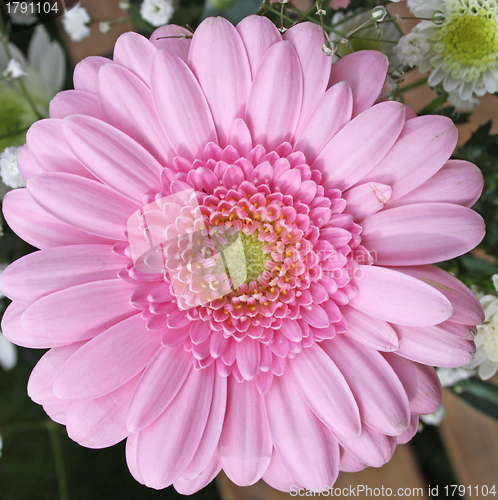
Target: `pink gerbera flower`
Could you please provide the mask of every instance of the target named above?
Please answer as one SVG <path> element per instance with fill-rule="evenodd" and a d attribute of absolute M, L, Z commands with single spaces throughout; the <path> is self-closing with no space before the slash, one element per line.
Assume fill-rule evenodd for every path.
<path fill-rule="evenodd" d="M 156 489 L 172 485 L 181 493 L 193 493 L 211 481 L 222 468 L 237 485 L 249 485 L 262 478 L 275 488 L 288 491 L 291 485 L 315 489 L 333 484 L 340 470 L 354 471 L 388 462 L 397 443 L 407 442 L 417 430 L 418 415 L 435 411 L 440 402 L 440 386 L 432 366 L 457 367 L 472 360 L 472 326 L 482 321 L 481 305 L 459 281 L 431 264 L 461 255 L 477 245 L 485 233 L 481 217 L 469 209 L 483 189 L 480 171 L 468 162 L 449 160 L 458 136 L 452 121 L 442 116 L 412 117 L 399 102 L 376 102 L 385 82 L 388 60 L 380 52 L 356 52 L 334 63 L 322 53 L 322 28 L 308 22 L 292 27 L 283 37 L 269 20 L 252 15 L 235 27 L 222 18 L 205 20 L 191 39 L 167 37 L 189 33 L 174 25 L 158 29 L 149 40 L 130 32 L 117 41 L 113 60 L 91 56 L 75 67 L 74 90 L 60 93 L 51 103 L 51 118 L 33 124 L 19 158 L 19 169 L 28 186 L 8 193 L 3 204 L 6 220 L 18 235 L 41 250 L 15 261 L 1 276 L 2 291 L 13 300 L 1 324 L 6 337 L 20 346 L 50 349 L 35 367 L 28 385 L 29 394 L 56 421 L 66 425 L 70 437 L 85 446 L 101 449 L 127 438 L 127 463 L 136 480 Z"/>

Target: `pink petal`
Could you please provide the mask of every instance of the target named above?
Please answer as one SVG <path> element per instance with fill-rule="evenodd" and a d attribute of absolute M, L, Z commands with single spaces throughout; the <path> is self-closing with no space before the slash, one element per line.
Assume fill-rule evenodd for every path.
<path fill-rule="evenodd" d="M 91 340 L 75 353 L 65 364 L 54 385 L 54 393 L 58 398 L 75 401 L 93 399 L 109 393 L 126 383 L 143 370 L 160 346 L 160 337 L 146 330 L 144 320 L 137 314 L 115 325 Z"/>
<path fill-rule="evenodd" d="M 90 117 L 75 115 L 64 119 L 63 132 L 72 150 L 84 165 L 99 179 L 113 189 L 130 198 L 142 202 L 143 195 L 151 191 L 158 192 L 162 189 L 159 182 L 159 177 L 162 167 L 152 155 L 126 134 L 106 123 Z"/>
<path fill-rule="evenodd" d="M 53 387 L 56 379 L 63 365 L 85 342 L 78 342 L 67 346 L 54 348 L 51 349 L 42 356 L 31 373 L 28 383 L 27 389 L 29 397 L 35 402 L 42 405 L 53 406 L 63 406 L 67 404 L 67 401 L 63 401 L 55 397 L 53 393 Z"/>
<path fill-rule="evenodd" d="M 51 420 L 62 425 L 66 425 L 67 419 L 67 415 L 72 405 L 72 403 L 66 405 L 53 407 L 51 406 L 44 406 L 43 408 Z"/>
<path fill-rule="evenodd" d="M 410 424 L 406 432 L 400 436 L 396 437 L 397 444 L 406 444 L 417 434 L 419 425 L 419 415 L 412 415 Z"/>
<path fill-rule="evenodd" d="M 316 343 L 305 349 L 292 360 L 288 361 L 287 366 L 302 397 L 314 413 L 326 426 L 337 434 L 353 437 L 357 437 L 361 431 L 360 415 L 353 395 L 344 377 L 337 367 L 330 358 Z"/>
<path fill-rule="evenodd" d="M 213 394 L 213 398 L 205 430 L 198 448 L 194 457 L 185 471 L 182 476 L 185 480 L 194 481 L 200 476 L 204 476 L 211 466 L 212 458 L 218 447 L 225 417 L 227 401 L 227 378 L 215 374 Z"/>
<path fill-rule="evenodd" d="M 479 168 L 470 162 L 459 160 L 449 160 L 438 172 L 420 186 L 394 201 L 389 203 L 390 208 L 395 206 L 434 202 L 447 203 L 451 203 L 469 207 L 473 206 L 482 193 L 483 187 L 483 176 Z"/>
<path fill-rule="evenodd" d="M 245 106 L 251 85 L 251 72 L 248 57 L 240 35 L 232 24 L 222 17 L 212 17 L 204 20 L 196 30 L 192 40 L 188 63 L 200 84 L 205 95 L 215 123 L 219 140 L 219 144 L 223 147 L 227 145 L 228 134 L 233 120 L 244 116 Z"/>
<path fill-rule="evenodd" d="M 85 177 L 94 178 L 91 174 L 81 163 L 71 150 L 63 135 L 62 127 L 63 121 L 54 119 L 47 119 L 35 122 L 28 131 L 27 136 L 27 140 L 32 156 L 45 172 L 64 172 L 76 174 Z"/>
<path fill-rule="evenodd" d="M 29 332 L 47 339 L 70 341 L 76 341 L 89 339 L 109 328 L 116 323 L 129 317 L 138 310 L 129 304 L 129 297 L 133 287 L 118 279 L 112 279 L 87 283 L 61 290 L 38 300 L 28 307 L 22 318 L 22 325 Z"/>
<path fill-rule="evenodd" d="M 137 447 L 139 434 L 130 434 L 127 439 L 125 451 L 127 465 L 130 472 L 134 479 L 141 484 L 144 484 L 143 480 L 142 480 L 138 471 L 137 460 Z"/>
<path fill-rule="evenodd" d="M 92 234 L 116 240 L 127 240 L 125 235 L 127 220 L 140 206 L 99 182 L 77 176 L 72 174 L 58 173 L 47 173 L 36 176 L 28 181 L 28 190 L 36 202 L 51 215 L 72 226 Z"/>
<path fill-rule="evenodd" d="M 435 266 L 416 266 L 418 267 L 396 268 L 397 271 L 401 272 L 414 277 L 434 287 L 446 297 L 451 302 L 453 309 L 453 314 L 450 319 L 451 322 L 459 323 L 465 325 L 476 325 L 481 324 L 484 320 L 484 313 L 481 305 L 475 294 L 461 282 L 450 274 Z"/>
<path fill-rule="evenodd" d="M 421 328 L 393 325 L 399 339 L 400 347 L 396 354 L 416 362 L 429 365 L 450 368 L 460 367 L 465 365 L 473 359 L 473 354 L 476 349 L 473 341 L 455 335 L 444 325 Z"/>
<path fill-rule="evenodd" d="M 3 212 L 5 219 L 12 230 L 21 238 L 30 244 L 40 249 L 56 247 L 66 245 L 93 244 L 114 244 L 113 240 L 89 234 L 71 226 L 50 215 L 33 200 L 27 189 L 17 189 L 7 193 L 3 200 Z"/>
<path fill-rule="evenodd" d="M 298 124 L 297 130 L 300 130 L 307 120 L 318 101 L 327 88 L 329 78 L 332 64 L 332 58 L 325 55 L 322 49 L 325 38 L 322 28 L 317 24 L 310 22 L 303 22 L 292 27 L 284 34 L 283 39 L 291 43 L 296 51 L 301 65 L 303 76 L 303 97 L 301 113 Z"/>
<path fill-rule="evenodd" d="M 290 491 L 292 487 L 296 488 L 296 481 L 289 473 L 275 449 L 274 448 L 270 464 L 262 478 L 269 485 L 273 488 L 286 493 Z"/>
<path fill-rule="evenodd" d="M 221 463 L 217 455 L 211 459 L 211 460 L 206 470 L 194 480 L 186 480 L 183 475 L 173 483 L 175 490 L 184 495 L 192 495 L 206 486 L 218 475 L 221 470 Z"/>
<path fill-rule="evenodd" d="M 297 388 L 290 377 L 286 375 L 275 377 L 270 390 L 264 397 L 273 444 L 285 467 L 298 484 L 309 489 L 321 489 L 326 485 L 332 485 L 337 478 L 339 465 L 339 446 L 329 430 L 320 422 L 300 395 Z"/>
<path fill-rule="evenodd" d="M 134 433 L 150 425 L 171 403 L 183 385 L 192 367 L 192 356 L 181 347 L 174 349 L 164 347 L 160 349 L 148 364 L 137 385 L 129 406 L 127 421 L 127 428 Z"/>
<path fill-rule="evenodd" d="M 407 395 L 396 374 L 380 353 L 357 343 L 343 336 L 337 336 L 332 340 L 325 341 L 320 344 L 342 372 L 354 395 L 359 408 L 362 421 L 379 432 L 392 436 L 398 436 L 405 432 L 409 424 L 411 415 Z"/>
<path fill-rule="evenodd" d="M 108 65 L 99 72 L 99 79 L 98 96 L 101 109 L 106 121 L 129 136 L 141 145 L 165 166 L 170 166 L 174 155 L 172 148 L 166 140 L 155 111 L 151 91 L 140 78 L 130 71 L 117 65 Z"/>
<path fill-rule="evenodd" d="M 350 85 L 353 95 L 353 117 L 363 112 L 372 106 L 378 98 L 383 87 L 386 79 L 389 62 L 386 56 L 377 51 L 370 50 L 366 51 L 360 51 L 347 55 L 334 63 L 330 74 L 329 87 L 339 82 L 344 81 Z"/>
<path fill-rule="evenodd" d="M 138 381 L 138 375 L 116 390 L 100 398 L 73 403 L 68 411 L 66 424 L 68 436 L 79 444 L 88 448 L 98 449 L 112 446 L 126 438 L 129 434 L 126 425 L 126 412 L 134 389 Z"/>
<path fill-rule="evenodd" d="M 394 452 L 396 445 L 396 438 L 385 435 L 375 430 L 364 424 L 362 427 L 362 431 L 360 436 L 356 438 L 341 436 L 336 436 L 341 446 L 361 462 L 371 467 L 380 467 L 390 460 Z"/>
<path fill-rule="evenodd" d="M 463 254 L 477 246 L 484 236 L 485 229 L 482 217 L 475 212 L 465 207 L 444 203 L 426 203 L 414 205 L 403 206 L 379 212 L 362 221 L 362 244 L 367 248 L 375 251 L 377 265 L 407 266 L 428 264 L 448 260 Z"/>
<path fill-rule="evenodd" d="M 399 343 L 394 329 L 386 322 L 375 318 L 351 307 L 346 307 L 342 309 L 342 313 L 347 322 L 348 330 L 344 333 L 351 339 L 373 349 L 381 351 L 396 351 L 399 347 Z"/>
<path fill-rule="evenodd" d="M 253 80 L 257 72 L 260 63 L 264 55 L 271 46 L 281 41 L 282 38 L 274 23 L 265 17 L 261 16 L 253 15 L 245 18 L 238 24 L 236 28 L 240 35 L 244 43 L 250 63 Z"/>
<path fill-rule="evenodd" d="M 45 339 L 35 336 L 28 332 L 22 327 L 21 320 L 27 306 L 17 302 L 12 302 L 5 311 L 2 318 L 1 329 L 6 339 L 22 347 L 37 348 L 46 348 L 64 346 L 68 344 L 68 341 L 65 342 L 60 340 L 49 339 Z"/>
<path fill-rule="evenodd" d="M 103 245 L 72 245 L 31 253 L 19 259 L 6 268 L 0 275 L 0 288 L 5 295 L 12 299 L 28 304 L 44 296 L 59 290 L 85 283 L 117 278 L 117 272 L 126 265 L 126 260 L 113 252 L 111 246 Z"/>
<path fill-rule="evenodd" d="M 249 156 L 251 150 L 253 146 L 252 141 L 251 135 L 245 123 L 242 119 L 236 119 L 232 124 L 230 130 L 228 141 L 237 150 L 241 156 L 245 157 Z"/>
<path fill-rule="evenodd" d="M 417 188 L 436 173 L 450 157 L 454 150 L 457 142 L 457 130 L 452 121 L 447 116 L 422 116 L 405 122 L 404 128 L 394 146 L 373 170 L 367 175 L 367 180 L 391 185 L 393 190 L 391 198 L 391 202 Z"/>
<path fill-rule="evenodd" d="M 254 384 L 246 381 L 241 383 L 237 382 L 234 377 L 230 375 L 228 382 L 227 408 L 220 441 L 219 452 L 224 471 L 233 482 L 240 486 L 247 486 L 253 484 L 260 479 L 270 463 L 272 451 L 272 442 L 262 397 L 257 390 Z"/>
<path fill-rule="evenodd" d="M 392 193 L 392 189 L 389 185 L 373 182 L 369 182 L 354 187 L 343 193 L 343 197 L 346 201 L 347 206 L 346 210 L 349 214 L 353 215 L 356 222 L 364 219 L 378 212 L 386 205 L 390 198 Z"/>
<path fill-rule="evenodd" d="M 137 33 L 131 32 L 127 32 L 120 36 L 116 42 L 114 49 L 113 58 L 114 62 L 131 70 L 138 76 L 150 87 L 153 62 L 157 49 L 147 38 Z"/>
<path fill-rule="evenodd" d="M 349 86 L 346 82 L 340 82 L 332 87 L 323 94 L 301 129 L 296 138 L 295 151 L 302 151 L 305 155 L 308 163 L 312 164 L 318 155 L 339 130 L 340 130 L 350 121 L 351 117 L 353 102 L 351 90 Z"/>
<path fill-rule="evenodd" d="M 287 318 L 282 318 L 282 325 L 281 330 L 282 334 L 286 336 L 290 341 L 296 342 L 300 342 L 302 339 L 302 331 L 300 327 L 298 322 L 291 320 Z"/>
<path fill-rule="evenodd" d="M 323 176 L 326 186 L 346 190 L 367 175 L 391 148 L 396 141 L 402 129 L 404 121 L 404 109 L 401 104 L 393 101 L 387 101 L 376 105 L 355 118 L 340 130 L 324 148 L 313 163 L 313 167 L 319 169 Z"/>
<path fill-rule="evenodd" d="M 252 380 L 256 376 L 259 371 L 261 358 L 261 350 L 260 343 L 246 336 L 241 341 L 236 343 L 237 365 L 242 375 L 246 381 Z"/>
<path fill-rule="evenodd" d="M 403 385 L 408 397 L 410 405 L 410 412 L 417 414 L 426 414 L 435 412 L 441 403 L 441 385 L 435 370 L 432 366 L 427 366 L 410 361 L 401 357 L 395 353 L 385 353 L 383 356 L 389 363 L 394 370 Z"/>
<path fill-rule="evenodd" d="M 342 447 L 340 447 L 340 471 L 349 472 L 358 472 L 364 470 L 367 466 L 360 461 Z"/>
<path fill-rule="evenodd" d="M 151 424 L 139 433 L 137 443 L 137 464 L 140 477 L 147 486 L 157 489 L 161 489 L 170 485 L 180 477 L 191 461 L 200 443 L 207 421 L 212 400 L 215 369 L 213 365 L 203 370 L 192 370 L 182 388 L 173 401 L 162 415 Z"/>
<path fill-rule="evenodd" d="M 168 141 L 177 154 L 189 159 L 202 158 L 205 145 L 209 142 L 217 142 L 217 135 L 210 109 L 200 86 L 188 66 L 178 57 L 166 51 L 159 51 L 154 61 L 152 80 L 152 91 L 156 112 Z"/>
<path fill-rule="evenodd" d="M 31 153 L 27 144 L 24 145 L 18 155 L 17 160 L 18 167 L 22 178 L 26 181 L 30 178 L 41 173 L 45 171 L 36 161 Z"/>
<path fill-rule="evenodd" d="M 382 320 L 404 325 L 417 326 L 426 326 L 441 323 L 450 317 L 452 313 L 452 306 L 448 299 L 441 293 L 429 285 L 407 275 L 390 269 L 374 266 L 361 266 L 354 281 L 359 293 L 349 302 L 350 306 L 366 314 Z"/>
<path fill-rule="evenodd" d="M 191 38 L 192 33 L 185 28 L 175 25 L 169 25 L 163 26 L 155 30 L 150 37 L 150 42 L 159 50 L 163 49 L 168 51 L 181 58 L 187 64 L 189 51 L 191 43 Z M 190 38 L 184 38 L 185 35 Z"/>
<path fill-rule="evenodd" d="M 286 141 L 292 142 L 300 114 L 303 91 L 303 79 L 302 72 L 298 57 L 290 42 L 283 41 L 275 44 L 265 53 L 254 79 L 248 100 L 245 120 L 255 142 L 271 150 Z"/>
<path fill-rule="evenodd" d="M 86 91 L 74 90 L 61 91 L 54 97 L 50 103 L 50 117 L 56 119 L 61 119 L 72 114 L 82 114 L 102 119 L 102 114 L 95 94 Z"/>
<path fill-rule="evenodd" d="M 75 66 L 73 78 L 74 84 L 74 88 L 81 91 L 91 92 L 95 94 L 97 93 L 98 74 L 100 68 L 106 64 L 113 64 L 110 59 L 98 56 L 91 56 L 81 61 Z"/>

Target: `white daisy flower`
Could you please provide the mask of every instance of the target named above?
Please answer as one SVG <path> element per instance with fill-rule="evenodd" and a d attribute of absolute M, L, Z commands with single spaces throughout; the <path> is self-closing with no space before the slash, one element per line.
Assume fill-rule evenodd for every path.
<path fill-rule="evenodd" d="M 473 109 L 477 105 L 480 103 L 479 99 L 475 97 L 471 97 L 470 99 L 466 100 L 462 99 L 458 91 L 449 92 L 448 101 L 451 105 L 457 109 L 465 111 L 469 111 Z"/>
<path fill-rule="evenodd" d="M 144 0 L 140 9 L 140 14 L 144 20 L 148 21 L 152 26 L 157 27 L 167 24 L 174 12 L 174 9 L 172 0 Z"/>
<path fill-rule="evenodd" d="M 78 2 L 73 8 L 65 13 L 62 18 L 62 23 L 65 30 L 71 39 L 72 41 L 79 42 L 90 36 L 90 27 L 87 25 L 91 22 L 91 18 L 86 9 L 81 6 Z"/>
<path fill-rule="evenodd" d="M 18 155 L 22 147 L 7 147 L 0 155 L 0 175 L 3 183 L 7 186 L 14 188 L 26 187 L 25 183 L 20 174 L 17 163 Z"/>
<path fill-rule="evenodd" d="M 433 20 L 423 20 L 415 27 L 414 31 L 425 34 L 430 44 L 430 49 L 419 65 L 421 72 L 431 70 L 428 82 L 431 87 L 442 83 L 445 91 L 458 93 L 462 101 L 469 101 L 474 97 L 498 91 L 498 0 L 435 0 L 430 2 L 410 2 L 412 11 L 415 15 Z"/>
<path fill-rule="evenodd" d="M 477 334 L 474 339 L 477 349 L 474 359 L 465 368 L 473 369 L 477 368 L 479 377 L 484 380 L 491 378 L 498 371 L 498 297 L 491 295 L 485 295 L 480 300 L 484 310 L 485 316 L 484 324 L 477 326 Z M 498 292 L 498 273 L 492 277 L 495 288 Z"/>

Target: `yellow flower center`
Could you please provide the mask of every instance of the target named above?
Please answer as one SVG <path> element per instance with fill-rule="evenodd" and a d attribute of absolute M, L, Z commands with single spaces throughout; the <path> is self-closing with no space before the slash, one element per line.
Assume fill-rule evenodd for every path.
<path fill-rule="evenodd" d="M 266 245 L 257 238 L 257 232 L 247 236 L 244 232 L 240 231 L 228 237 L 228 243 L 217 249 L 222 254 L 224 262 L 220 261 L 220 265 L 225 266 L 232 281 L 235 290 L 243 283 L 249 283 L 256 280 L 265 270 L 265 263 L 268 259 L 262 248 Z"/>
<path fill-rule="evenodd" d="M 453 0 L 447 5 L 445 14 L 447 18 L 433 37 L 435 43 L 434 48 L 436 52 L 444 57 L 443 69 L 449 73 L 455 78 L 470 81 L 474 80 L 489 69 L 496 68 L 498 61 L 498 24 L 495 18 L 498 11 L 498 3 L 494 0 Z"/>

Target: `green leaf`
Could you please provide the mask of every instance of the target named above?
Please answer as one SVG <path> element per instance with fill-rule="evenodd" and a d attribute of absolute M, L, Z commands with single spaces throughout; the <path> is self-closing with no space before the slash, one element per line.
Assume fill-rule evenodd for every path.
<path fill-rule="evenodd" d="M 455 394 L 479 411 L 497 420 L 498 420 L 498 386 L 475 377 L 473 377 L 465 381 L 460 382 L 453 387 Z"/>

